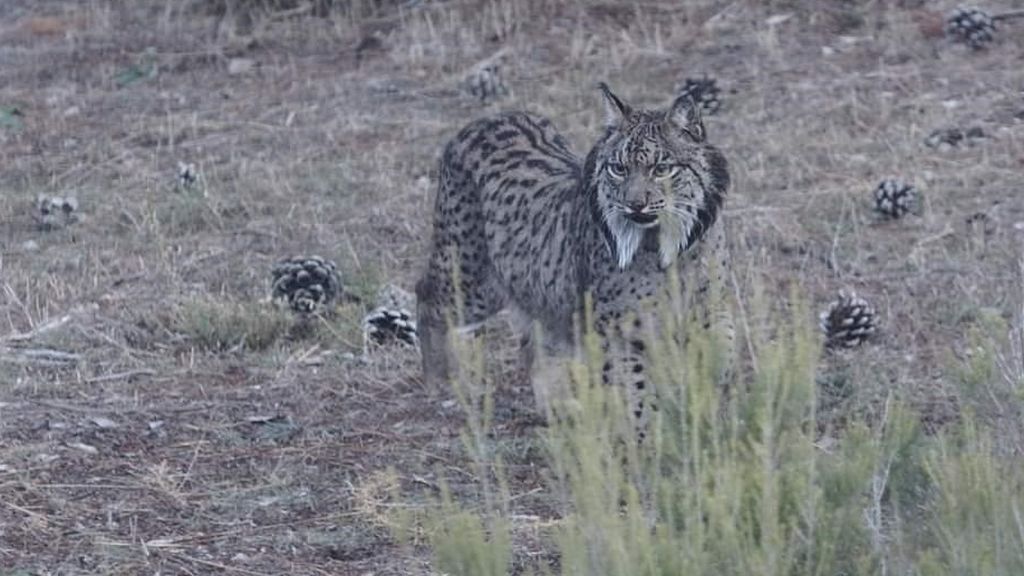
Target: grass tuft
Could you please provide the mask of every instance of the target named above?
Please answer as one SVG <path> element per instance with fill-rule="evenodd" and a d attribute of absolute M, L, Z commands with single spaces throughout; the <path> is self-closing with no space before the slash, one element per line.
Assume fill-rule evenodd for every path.
<path fill-rule="evenodd" d="M 294 321 L 288 312 L 262 303 L 224 301 L 207 298 L 199 298 L 185 303 L 177 308 L 173 317 L 173 328 L 187 337 L 190 343 L 198 348 L 214 352 L 237 350 L 259 351 L 268 349 L 287 334 Z"/>

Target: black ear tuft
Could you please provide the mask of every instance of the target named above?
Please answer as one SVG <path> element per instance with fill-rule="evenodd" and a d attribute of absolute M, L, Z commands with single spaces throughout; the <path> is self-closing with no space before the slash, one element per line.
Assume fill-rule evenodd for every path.
<path fill-rule="evenodd" d="M 669 111 L 667 117 L 670 123 L 676 128 L 685 132 L 698 142 L 704 142 L 706 135 L 701 116 L 700 106 L 689 93 L 685 93 L 676 98 Z"/>
<path fill-rule="evenodd" d="M 609 127 L 615 127 L 620 125 L 623 120 L 631 114 L 631 108 L 615 95 L 611 91 L 606 83 L 601 82 L 597 85 L 602 94 L 606 110 L 606 125 Z"/>

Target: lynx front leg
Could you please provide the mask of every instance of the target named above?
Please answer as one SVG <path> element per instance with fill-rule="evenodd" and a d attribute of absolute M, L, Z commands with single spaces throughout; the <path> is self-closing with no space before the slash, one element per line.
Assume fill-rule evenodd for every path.
<path fill-rule="evenodd" d="M 602 380 L 604 384 L 619 387 L 622 391 L 628 418 L 632 424 L 633 431 L 638 441 L 644 441 L 649 434 L 652 411 L 657 409 L 654 387 L 648 376 L 648 359 L 642 348 L 644 344 L 640 339 L 607 346 L 602 371 Z"/>
<path fill-rule="evenodd" d="M 533 361 L 530 379 L 537 411 L 546 421 L 551 422 L 557 412 L 563 413 L 574 408 L 575 402 L 572 395 L 569 367 L 571 360 L 568 356 L 542 353 Z"/>
<path fill-rule="evenodd" d="M 513 316 L 516 329 L 520 335 L 519 352 L 519 372 L 529 381 L 533 393 L 536 413 L 547 422 L 551 422 L 556 411 L 565 407 L 567 402 L 571 401 L 571 392 L 569 366 L 571 359 L 570 346 L 556 341 L 550 334 L 545 335 L 538 324 L 531 322 L 528 316 L 520 312 Z"/>
<path fill-rule="evenodd" d="M 657 410 L 655 385 L 651 379 L 649 341 L 657 324 L 651 315 L 635 311 L 622 312 L 616 307 L 603 308 L 598 305 L 595 328 L 602 342 L 602 384 L 620 389 L 625 404 L 624 409 L 637 441 L 643 442 L 650 433 L 652 412 Z"/>

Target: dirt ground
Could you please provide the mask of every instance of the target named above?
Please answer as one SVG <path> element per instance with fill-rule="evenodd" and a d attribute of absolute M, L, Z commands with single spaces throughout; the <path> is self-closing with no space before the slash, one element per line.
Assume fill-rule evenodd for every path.
<path fill-rule="evenodd" d="M 1024 19 L 1000 22 L 994 43 L 977 51 L 943 37 L 942 22 L 953 3 L 943 1 L 727 2 L 501 0 L 280 2 L 255 11 L 242 2 L 223 19 L 201 2 L 7 0 L 0 4 L 0 574 L 430 574 L 430 552 L 422 539 L 400 544 L 391 535 L 388 510 L 413 505 L 392 492 L 429 497 L 443 478 L 469 500 L 481 481 L 460 439 L 464 416 L 451 392 L 423 389 L 416 350 L 393 348 L 359 358 L 358 310 L 318 325 L 312 337 L 293 333 L 260 345 L 246 336 L 276 329 L 261 324 L 273 262 L 284 256 L 319 254 L 337 261 L 345 284 L 366 295 L 385 282 L 412 288 L 426 246 L 438 150 L 465 121 L 500 109 L 524 108 L 551 116 L 582 154 L 598 132 L 602 112 L 594 85 L 604 79 L 628 100 L 653 106 L 669 102 L 686 78 L 713 77 L 722 89 L 720 111 L 706 118 L 709 136 L 729 158 L 734 182 L 726 207 L 741 305 L 762 285 L 771 305 L 783 307 L 794 282 L 817 311 L 841 289 L 853 289 L 875 306 L 882 324 L 877 339 L 853 351 L 827 355 L 827 420 L 867 416 L 890 394 L 907 400 L 934 426 L 955 417 L 966 399 L 954 373 L 970 350 L 969 329 L 988 316 L 1020 325 L 1024 234 Z M 547 486 L 528 390 L 500 368 L 492 449 L 505 461 L 517 541 L 515 569 L 553 562 L 542 528 L 561 513 Z M 872 191 L 884 177 L 905 180 L 922 194 L 916 213 L 893 221 L 873 213 Z M 1001 449 L 1017 455 L 1024 449 L 1020 415 L 996 402 L 978 406 L 1001 429 Z M 495 63 L 509 95 L 482 100 L 466 91 L 467 75 Z M 76 222 L 40 220 L 38 196 L 74 197 Z M 203 334 L 204 315 L 239 309 L 242 327 L 222 338 Z M 929 147 L 932 131 L 953 128 L 976 135 L 949 146 Z M 201 178 L 191 190 L 177 186 L 179 162 L 194 163 Z M 1007 0 L 984 7 L 995 14 L 1024 8 L 1023 1 Z"/>

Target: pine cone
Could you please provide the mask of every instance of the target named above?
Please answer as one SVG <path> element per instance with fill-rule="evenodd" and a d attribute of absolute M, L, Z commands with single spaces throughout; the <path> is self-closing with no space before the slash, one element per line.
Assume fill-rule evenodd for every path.
<path fill-rule="evenodd" d="M 496 63 L 478 68 L 465 79 L 465 87 L 469 93 L 484 103 L 490 100 L 496 100 L 508 95 L 509 91 L 504 81 L 500 67 Z"/>
<path fill-rule="evenodd" d="M 37 197 L 35 218 L 40 229 L 46 231 L 62 228 L 78 221 L 78 216 L 77 212 L 78 204 L 76 199 L 72 197 L 53 197 L 41 195 Z"/>
<path fill-rule="evenodd" d="M 721 90 L 717 87 L 716 80 L 707 76 L 699 79 L 686 78 L 683 86 L 679 91 L 680 96 L 689 95 L 696 104 L 700 105 L 704 113 L 711 115 L 715 114 L 720 110 L 721 104 L 720 96 Z"/>
<path fill-rule="evenodd" d="M 416 305 L 415 295 L 393 284 L 385 284 L 377 291 L 375 309 L 366 316 L 363 321 L 364 339 L 364 347 L 375 346 L 384 346 L 396 343 L 414 346 L 418 344 L 417 327 L 412 311 Z"/>
<path fill-rule="evenodd" d="M 363 319 L 364 341 L 366 345 L 384 346 L 396 343 L 412 346 L 416 346 L 418 342 L 417 328 L 416 323 L 411 312 L 405 309 L 391 308 L 382 306 L 376 308 Z"/>
<path fill-rule="evenodd" d="M 307 314 L 330 305 L 338 296 L 340 289 L 340 281 L 335 263 L 317 256 L 295 257 L 281 260 L 272 269 L 273 283 L 272 298 L 287 303 L 292 310 L 300 313 Z"/>
<path fill-rule="evenodd" d="M 946 32 L 953 40 L 964 42 L 974 49 L 981 49 L 994 40 L 995 23 L 993 18 L 987 13 L 979 9 L 959 7 L 950 13 L 946 20 Z"/>
<path fill-rule="evenodd" d="M 918 192 L 914 187 L 897 180 L 888 179 L 881 182 L 874 191 L 875 210 L 880 213 L 890 218 L 900 218 L 915 209 L 918 201 Z"/>
<path fill-rule="evenodd" d="M 178 188 L 185 190 L 190 190 L 196 187 L 199 181 L 199 175 L 194 164 L 190 163 L 179 162 L 178 177 Z"/>
<path fill-rule="evenodd" d="M 826 346 L 830 348 L 839 347 L 851 348 L 861 344 L 874 334 L 877 328 L 877 318 L 874 310 L 864 299 L 857 297 L 854 292 L 847 293 L 840 291 L 838 299 L 832 302 L 827 309 L 820 314 L 820 326 L 826 337 Z"/>

